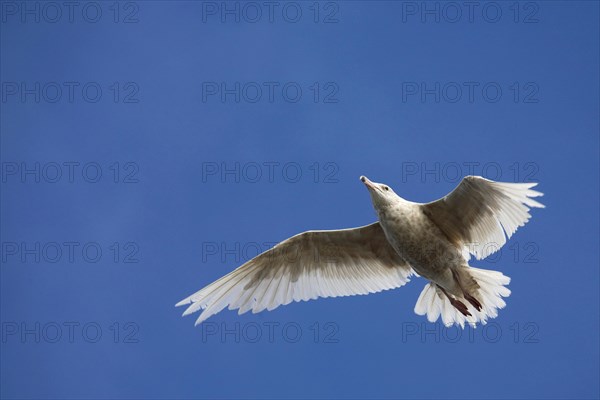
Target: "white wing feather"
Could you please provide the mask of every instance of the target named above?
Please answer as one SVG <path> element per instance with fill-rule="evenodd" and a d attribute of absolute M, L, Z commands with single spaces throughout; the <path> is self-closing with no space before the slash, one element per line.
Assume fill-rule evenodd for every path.
<path fill-rule="evenodd" d="M 204 310 L 196 321 L 196 325 L 227 307 L 232 310 L 239 309 L 239 315 L 251 310 L 255 313 L 265 310 L 272 310 L 281 305 L 285 305 L 295 301 L 305 301 L 322 297 L 331 297 L 368 294 L 399 287 L 408 282 L 413 270 L 396 252 L 389 244 L 378 222 L 364 227 L 349 229 L 326 231 L 309 231 L 289 238 L 244 264 L 232 272 L 178 303 L 177 306 L 189 305 L 183 315 L 188 315 L 202 309 Z"/>
<path fill-rule="evenodd" d="M 477 259 L 482 259 L 499 250 L 513 234 L 531 218 L 529 211 L 532 207 L 545 207 L 532 198 L 544 195 L 532 189 L 538 183 L 509 183 L 495 182 L 478 176 L 467 176 L 461 182 L 451 193 L 439 200 L 422 205 L 424 213 L 430 217 L 455 244 L 466 247 L 469 253 L 473 254 Z"/>

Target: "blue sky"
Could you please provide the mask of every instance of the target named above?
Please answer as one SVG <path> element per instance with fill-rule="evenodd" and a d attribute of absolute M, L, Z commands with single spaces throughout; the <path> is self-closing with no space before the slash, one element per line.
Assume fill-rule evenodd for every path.
<path fill-rule="evenodd" d="M 283 2 L 271 9 L 263 3 L 242 3 L 157 1 L 81 3 L 73 8 L 57 3 L 0 2 L 1 154 L 1 395 L 6 398 L 296 398 L 300 397 L 461 398 L 598 398 L 599 352 L 599 171 L 599 8 L 597 2 L 479 2 L 471 10 L 461 2 Z M 276 242 L 307 229 L 331 229 L 364 225 L 375 220 L 368 193 L 357 178 L 363 174 L 392 186 L 405 199 L 426 202 L 447 194 L 463 175 L 474 174 L 505 181 L 539 181 L 546 209 L 533 211 L 532 222 L 517 232 L 496 258 L 471 263 L 481 268 L 498 269 L 512 278 L 507 306 L 488 327 L 462 331 L 429 324 L 412 310 L 425 281 L 417 278 L 403 288 L 374 295 L 321 300 L 291 305 L 256 315 L 224 311 L 197 328 L 173 304 Z"/>

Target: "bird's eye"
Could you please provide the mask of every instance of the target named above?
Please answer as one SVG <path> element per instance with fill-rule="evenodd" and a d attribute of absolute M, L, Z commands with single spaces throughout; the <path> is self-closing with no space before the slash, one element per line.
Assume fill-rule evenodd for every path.
<path fill-rule="evenodd" d="M 389 187 L 387 186 L 383 186 L 383 189 L 386 191 L 390 190 L 389 189 Z"/>

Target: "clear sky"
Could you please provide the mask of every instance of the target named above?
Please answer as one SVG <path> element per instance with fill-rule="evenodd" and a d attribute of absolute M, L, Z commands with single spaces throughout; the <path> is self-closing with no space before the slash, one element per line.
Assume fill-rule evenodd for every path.
<path fill-rule="evenodd" d="M 7 398 L 297 398 L 301 397 L 458 398 L 599 398 L 599 7 L 597 2 L 399 2 L 384 1 L 245 3 L 161 1 L 55 3 L 2 1 L 0 5 L 1 145 L 1 396 Z M 183 318 L 174 304 L 278 241 L 307 229 L 332 229 L 364 225 L 375 220 L 368 193 L 357 178 L 362 174 L 393 187 L 404 199 L 427 202 L 449 193 L 463 175 L 473 174 L 504 181 L 539 181 L 546 209 L 532 211 L 533 217 L 492 260 L 472 261 L 473 266 L 500 270 L 512 278 L 507 306 L 488 327 L 460 331 L 429 323 L 412 311 L 425 282 L 418 277 L 401 289 L 372 295 L 297 303 L 256 315 L 224 311 L 194 329 L 194 317 Z"/>

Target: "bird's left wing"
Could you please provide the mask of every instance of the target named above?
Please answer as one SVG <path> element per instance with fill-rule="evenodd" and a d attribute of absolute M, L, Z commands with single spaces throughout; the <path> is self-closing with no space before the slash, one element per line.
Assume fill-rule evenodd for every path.
<path fill-rule="evenodd" d="M 379 222 L 362 227 L 349 229 L 325 231 L 309 231 L 293 236 L 247 262 L 232 272 L 178 303 L 176 307 L 191 304 L 182 315 L 187 315 L 205 309 L 196 321 L 197 325 L 228 306 L 230 310 L 239 309 L 239 314 L 249 311 L 256 313 L 266 309 L 271 310 L 294 301 L 304 301 L 321 297 L 333 297 L 366 294 L 399 287 L 407 283 L 413 271 L 406 261 L 400 257 L 387 241 Z"/>

